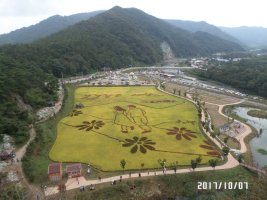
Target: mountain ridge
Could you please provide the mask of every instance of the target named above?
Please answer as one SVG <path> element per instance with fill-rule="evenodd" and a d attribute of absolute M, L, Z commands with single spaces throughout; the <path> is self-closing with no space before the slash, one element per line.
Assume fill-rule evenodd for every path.
<path fill-rule="evenodd" d="M 227 27 L 219 27 L 221 30 L 236 38 L 248 47 L 253 48 L 266 48 L 267 46 L 267 28 L 261 27 L 257 27 L 242 26 L 238 27 L 231 27 L 233 28 Z"/>
<path fill-rule="evenodd" d="M 76 51 L 80 52 L 80 56 L 94 64 L 102 66 L 106 63 L 113 65 L 111 61 L 105 58 L 107 54 L 113 55 L 113 60 L 118 59 L 117 53 L 120 55 L 120 59 L 124 64 L 129 63 L 132 58 L 139 63 L 152 64 L 159 62 L 162 58 L 162 53 L 160 48 L 160 44 L 166 41 L 170 46 L 177 57 L 182 56 L 188 56 L 203 55 L 223 51 L 241 50 L 242 48 L 237 44 L 229 42 L 208 34 L 201 34 L 200 32 L 192 33 L 182 29 L 173 26 L 164 21 L 135 8 L 127 8 L 115 7 L 107 11 L 99 14 L 93 18 L 80 22 L 69 27 L 48 37 L 35 42 L 35 44 L 45 44 L 71 47 L 72 53 Z M 102 62 L 97 58 L 102 56 Z M 207 46 L 206 42 L 210 44 Z M 113 63 L 120 63 L 117 61 Z"/>
<path fill-rule="evenodd" d="M 55 15 L 52 16 L 44 20 L 43 20 L 36 24 L 26 27 L 21 28 L 10 32 L 11 33 L 1 34 L 0 37 L 0 45 L 7 44 L 25 43 L 29 43 L 45 37 L 62 30 L 81 21 L 90 19 L 90 18 L 95 16 L 103 12 L 105 12 L 101 10 L 99 11 L 95 11 L 87 13 L 80 13 L 67 16 Z"/>
<path fill-rule="evenodd" d="M 201 31 L 202 32 L 206 32 L 210 34 L 221 38 L 222 39 L 238 43 L 240 43 L 237 38 L 234 37 L 224 32 L 219 28 L 204 21 L 198 21 L 184 20 L 166 19 L 164 20 L 175 26 L 183 29 L 194 33 L 195 32 Z"/>

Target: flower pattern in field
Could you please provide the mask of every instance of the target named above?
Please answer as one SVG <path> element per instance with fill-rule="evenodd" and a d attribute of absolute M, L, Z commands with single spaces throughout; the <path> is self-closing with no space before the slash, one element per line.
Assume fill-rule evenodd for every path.
<path fill-rule="evenodd" d="M 91 122 L 87 121 L 83 121 L 81 125 L 76 125 L 75 127 L 79 129 L 79 130 L 83 130 L 90 131 L 93 129 L 97 129 L 101 128 L 104 124 L 104 123 L 105 122 L 101 121 L 92 120 Z"/>
<path fill-rule="evenodd" d="M 83 114 L 81 110 L 78 110 L 74 109 L 70 115 L 71 117 L 81 115 L 79 114 Z"/>
<path fill-rule="evenodd" d="M 128 147 L 132 146 L 130 153 L 136 153 L 138 150 L 138 148 L 140 152 L 144 154 L 148 151 L 146 150 L 151 150 L 152 152 L 156 148 L 151 145 L 155 145 L 156 143 L 146 137 L 137 138 L 136 136 L 132 138 L 134 139 L 125 139 L 124 144 L 121 145 L 124 147 Z"/>
<path fill-rule="evenodd" d="M 181 140 L 182 138 L 182 137 L 187 140 L 190 141 L 192 137 L 193 138 L 195 138 L 198 136 L 194 135 L 196 133 L 188 129 L 184 128 L 186 127 L 177 128 L 179 127 L 174 127 L 171 129 L 166 129 L 168 130 L 167 135 L 175 135 L 177 140 Z"/>
<path fill-rule="evenodd" d="M 216 152 L 216 150 L 210 141 L 204 140 L 202 141 L 206 144 L 202 145 L 199 146 L 204 149 L 211 150 L 206 153 L 209 155 L 214 156 L 218 156 L 219 158 L 220 154 L 217 150 Z"/>

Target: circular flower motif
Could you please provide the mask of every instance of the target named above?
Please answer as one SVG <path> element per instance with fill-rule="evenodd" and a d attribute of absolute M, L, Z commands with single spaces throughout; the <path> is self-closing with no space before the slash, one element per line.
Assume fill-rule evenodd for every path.
<path fill-rule="evenodd" d="M 89 131 L 93 129 L 98 129 L 100 128 L 105 124 L 101 121 L 92 120 L 91 122 L 85 121 L 83 121 L 81 125 L 74 126 L 76 127 L 80 130 L 84 130 Z"/>
<path fill-rule="evenodd" d="M 147 151 L 147 149 L 153 151 L 151 150 L 155 150 L 155 148 L 151 145 L 155 145 L 156 143 L 151 140 L 150 141 L 147 137 L 143 137 L 139 138 L 135 136 L 135 137 L 132 138 L 134 139 L 125 139 L 124 144 L 121 146 L 125 147 L 129 147 L 132 146 L 131 151 L 131 153 L 136 153 L 138 150 L 138 148 L 141 153 L 146 153 Z"/>
<path fill-rule="evenodd" d="M 83 114 L 81 110 L 78 110 L 74 109 L 70 115 L 71 117 L 81 115 L 79 114 Z"/>
<path fill-rule="evenodd" d="M 207 141 L 208 140 L 203 140 L 205 144 L 204 145 L 200 145 L 200 147 L 208 150 L 207 153 L 207 154 L 212 156 L 216 156 L 220 157 L 221 156 L 219 152 L 215 149 L 211 142 Z"/>
<path fill-rule="evenodd" d="M 166 129 L 168 130 L 167 134 L 170 135 L 176 135 L 176 139 L 179 140 L 183 139 L 182 138 L 182 137 L 187 140 L 191 140 L 191 138 L 195 138 L 198 137 L 193 134 L 196 133 L 192 131 L 187 129 L 184 127 L 181 128 L 173 127 L 173 129 Z"/>

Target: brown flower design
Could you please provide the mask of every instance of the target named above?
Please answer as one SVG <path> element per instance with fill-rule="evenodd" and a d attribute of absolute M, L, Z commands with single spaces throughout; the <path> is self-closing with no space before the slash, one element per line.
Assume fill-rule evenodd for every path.
<path fill-rule="evenodd" d="M 127 147 L 134 146 L 131 149 L 131 153 L 136 153 L 138 150 L 139 149 L 142 154 L 143 152 L 143 154 L 147 152 L 147 150 L 151 150 L 152 151 L 156 149 L 151 145 L 155 145 L 156 143 L 151 140 L 150 141 L 147 137 L 143 137 L 139 138 L 135 136 L 135 137 L 132 138 L 134 139 L 125 139 L 124 144 L 122 144 L 123 147 Z"/>
<path fill-rule="evenodd" d="M 81 110 L 78 110 L 74 109 L 70 115 L 71 117 L 81 115 L 79 114 L 83 114 Z"/>
<path fill-rule="evenodd" d="M 206 153 L 209 155 L 214 156 L 218 156 L 219 158 L 220 154 L 217 150 L 216 152 L 216 150 L 212 144 L 212 143 L 206 140 L 203 140 L 205 144 L 204 145 L 200 145 L 200 147 L 208 150 L 211 150 Z"/>
<path fill-rule="evenodd" d="M 193 134 L 196 133 L 192 131 L 187 129 L 184 127 L 180 128 L 174 127 L 171 129 L 166 129 L 168 130 L 167 135 L 176 135 L 176 139 L 179 140 L 181 140 L 183 136 L 183 138 L 190 141 L 192 137 L 193 138 L 196 138 L 197 136 Z"/>
<path fill-rule="evenodd" d="M 91 122 L 85 121 L 83 121 L 81 125 L 74 126 L 80 130 L 84 130 L 89 131 L 93 129 L 97 129 L 101 128 L 104 124 L 103 121 L 99 121 L 93 120 Z"/>

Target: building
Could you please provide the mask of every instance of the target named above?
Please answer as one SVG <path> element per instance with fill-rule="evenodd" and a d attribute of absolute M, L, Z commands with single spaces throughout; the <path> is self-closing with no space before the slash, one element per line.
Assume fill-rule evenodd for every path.
<path fill-rule="evenodd" d="M 11 158 L 10 154 L 8 152 L 4 151 L 5 152 L 0 152 L 0 159 L 3 160 L 7 160 Z"/>
<path fill-rule="evenodd" d="M 51 163 L 50 165 L 49 163 L 48 170 L 48 180 L 51 181 L 58 181 L 62 179 L 62 164 L 60 163 Z"/>
<path fill-rule="evenodd" d="M 69 178 L 79 177 L 81 176 L 81 172 L 82 168 L 81 163 L 77 163 L 75 164 L 70 164 L 66 166 L 66 173 L 67 173 Z"/>

